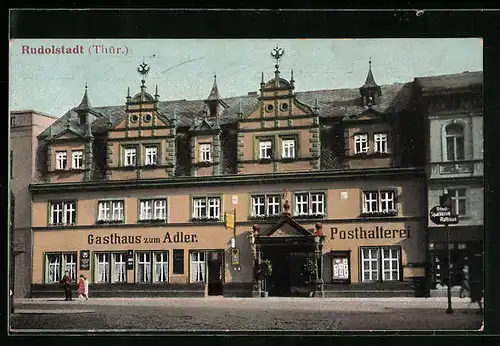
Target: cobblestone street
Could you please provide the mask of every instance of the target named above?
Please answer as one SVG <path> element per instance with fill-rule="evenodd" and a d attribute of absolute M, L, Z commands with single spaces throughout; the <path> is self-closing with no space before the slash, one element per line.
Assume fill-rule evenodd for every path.
<path fill-rule="evenodd" d="M 447 301 L 442 298 L 396 298 L 388 299 L 338 298 L 318 299 L 296 298 L 267 298 L 263 299 L 217 298 L 195 298 L 185 299 L 165 298 L 123 299 L 119 298 L 95 299 L 68 302 L 54 299 L 34 300 L 25 299 L 15 301 L 15 311 L 10 320 L 12 330 L 108 330 L 112 329 L 129 330 L 165 330 L 188 331 L 223 330 L 252 330 L 337 331 L 372 330 L 476 330 L 481 326 L 482 316 L 476 313 L 476 305 L 469 305 L 467 299 L 453 299 L 454 314 L 446 314 Z"/>

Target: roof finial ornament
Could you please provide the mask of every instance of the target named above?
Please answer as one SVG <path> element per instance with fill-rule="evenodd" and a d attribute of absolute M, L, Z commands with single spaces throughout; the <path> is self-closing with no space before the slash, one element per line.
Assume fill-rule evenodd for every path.
<path fill-rule="evenodd" d="M 237 114 L 240 118 L 241 118 L 243 114 L 242 111 L 242 103 L 240 98 L 239 103 L 239 110 Z"/>
<path fill-rule="evenodd" d="M 108 125 L 111 126 L 112 125 L 111 112 L 109 112 L 108 115 Z"/>
<path fill-rule="evenodd" d="M 319 108 L 318 105 L 318 100 L 316 96 L 315 100 L 315 104 L 313 109 L 315 113 L 318 113 Z"/>
<path fill-rule="evenodd" d="M 371 69 L 372 60 L 370 55 L 369 60 L 369 69 Z"/>
<path fill-rule="evenodd" d="M 284 50 L 277 45 L 271 52 L 271 56 L 272 56 L 276 63 L 275 67 L 278 72 L 279 64 L 279 63 L 284 54 Z"/>
<path fill-rule="evenodd" d="M 143 60 L 143 62 L 137 69 L 138 73 L 144 77 L 142 78 L 145 78 L 149 72 L 150 68 Z"/>
<path fill-rule="evenodd" d="M 154 95 L 157 100 L 159 98 L 158 89 L 158 85 L 156 85 L 155 91 L 155 95 Z"/>
<path fill-rule="evenodd" d="M 293 73 L 293 68 L 291 71 L 291 78 L 290 82 L 292 82 L 293 84 L 294 80 Z"/>

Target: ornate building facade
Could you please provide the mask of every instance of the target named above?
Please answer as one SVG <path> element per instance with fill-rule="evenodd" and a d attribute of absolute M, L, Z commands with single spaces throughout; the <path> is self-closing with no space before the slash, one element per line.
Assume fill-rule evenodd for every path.
<path fill-rule="evenodd" d="M 33 250 L 31 295 L 38 296 L 58 294 L 58 282 L 65 271 L 89 277 L 93 294 L 102 296 L 123 295 L 198 296 L 214 294 L 229 296 L 271 295 L 284 296 L 297 295 L 336 296 L 365 294 L 382 295 L 425 295 L 427 245 L 424 120 L 415 106 L 415 84 L 407 83 L 379 86 L 375 81 L 370 61 L 366 81 L 360 88 L 296 92 L 292 70 L 289 81 L 283 77 L 279 67 L 279 54 L 275 54 L 276 62 L 274 75 L 266 82 L 262 73 L 260 93 L 228 98 L 221 97 L 216 78 L 206 100 L 160 101 L 157 87 L 154 95 L 148 94 L 144 78 L 136 95 L 127 94 L 124 106 L 91 107 L 87 88 L 80 104 L 64 115 L 39 136 L 39 149 L 47 164 L 41 170 L 45 182 L 31 185 Z"/>

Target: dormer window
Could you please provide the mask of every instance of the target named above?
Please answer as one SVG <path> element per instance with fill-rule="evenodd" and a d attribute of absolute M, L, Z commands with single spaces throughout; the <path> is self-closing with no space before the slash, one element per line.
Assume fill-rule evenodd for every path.
<path fill-rule="evenodd" d="M 83 169 L 83 151 L 81 150 L 75 150 L 77 151 L 72 151 L 72 169 Z"/>
<path fill-rule="evenodd" d="M 371 96 L 367 96 L 366 100 L 366 104 L 367 106 L 371 106 L 374 105 L 374 101 L 373 96 L 369 95 Z"/>
<path fill-rule="evenodd" d="M 87 115 L 86 113 L 83 113 L 79 114 L 79 116 L 80 124 L 83 125 L 87 123 Z"/>
<path fill-rule="evenodd" d="M 155 144 L 155 146 L 146 146 L 145 149 L 145 165 L 148 166 L 154 165 L 158 164 L 158 148 Z"/>
<path fill-rule="evenodd" d="M 386 153 L 388 152 L 388 148 L 387 133 L 376 133 L 375 135 L 374 133 L 375 152 L 380 153 Z"/>
<path fill-rule="evenodd" d="M 272 158 L 272 141 L 270 140 L 263 140 L 259 142 L 259 159 L 263 160 Z"/>
<path fill-rule="evenodd" d="M 354 135 L 355 153 L 356 154 L 360 154 L 367 153 L 369 148 L 368 145 L 368 135 L 366 134 L 356 134 L 358 135 Z"/>
<path fill-rule="evenodd" d="M 60 151 L 56 152 L 56 169 L 59 170 L 65 170 L 67 167 L 67 152 L 65 151 Z"/>
<path fill-rule="evenodd" d="M 212 151 L 211 144 L 209 143 L 203 143 L 205 144 L 200 144 L 200 154 L 201 162 L 210 162 L 212 161 L 211 154 L 211 149 Z"/>
<path fill-rule="evenodd" d="M 137 151 L 135 147 L 133 148 L 125 148 L 124 151 L 124 166 L 127 167 L 131 167 L 136 166 L 136 163 Z"/>

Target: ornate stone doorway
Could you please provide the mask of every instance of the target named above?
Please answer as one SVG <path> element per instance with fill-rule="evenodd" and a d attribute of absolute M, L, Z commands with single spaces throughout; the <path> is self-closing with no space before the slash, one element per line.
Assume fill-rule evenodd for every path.
<path fill-rule="evenodd" d="M 261 226 L 254 224 L 251 243 L 253 248 L 254 258 L 254 283 L 253 296 L 265 296 L 264 291 L 270 296 L 293 296 L 300 292 L 311 291 L 316 296 L 323 296 L 323 281 L 321 276 L 322 268 L 322 245 L 324 237 L 322 233 L 322 225 L 317 223 L 314 230 L 309 231 L 292 219 L 288 210 L 289 206 L 288 201 L 284 205 L 285 211 L 281 218 L 271 225 L 263 225 L 261 231 Z M 314 273 L 304 272 L 304 263 L 309 259 L 315 269 Z M 270 264 L 272 268 L 270 275 L 265 277 L 263 268 L 265 264 Z"/>

